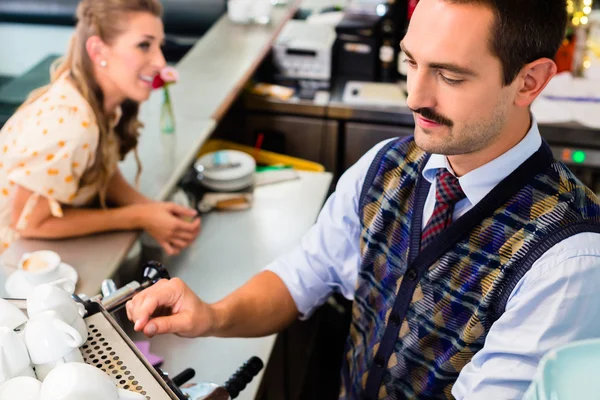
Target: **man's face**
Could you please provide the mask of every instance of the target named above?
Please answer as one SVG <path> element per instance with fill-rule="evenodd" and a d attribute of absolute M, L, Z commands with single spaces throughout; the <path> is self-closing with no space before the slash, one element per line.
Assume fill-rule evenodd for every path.
<path fill-rule="evenodd" d="M 454 4 L 440 0 L 421 0 L 412 18 L 406 35 L 401 45 L 408 57 L 408 72 L 407 79 L 408 97 L 407 101 L 414 114 L 416 124 L 415 133 L 416 144 L 426 152 L 448 155 L 468 154 L 487 148 L 497 140 L 510 115 L 516 90 L 514 85 L 504 87 L 501 61 L 491 52 L 490 43 L 494 15 L 489 8 L 479 5 Z"/>

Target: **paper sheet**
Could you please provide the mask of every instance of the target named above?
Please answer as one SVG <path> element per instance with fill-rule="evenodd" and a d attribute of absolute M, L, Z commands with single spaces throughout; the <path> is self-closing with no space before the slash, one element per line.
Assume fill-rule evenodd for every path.
<path fill-rule="evenodd" d="M 600 129 L 600 79 L 580 78 L 575 78 L 569 73 L 562 73 L 555 76 L 533 104 L 532 111 L 539 123 L 557 123 L 574 121 L 588 127 Z"/>

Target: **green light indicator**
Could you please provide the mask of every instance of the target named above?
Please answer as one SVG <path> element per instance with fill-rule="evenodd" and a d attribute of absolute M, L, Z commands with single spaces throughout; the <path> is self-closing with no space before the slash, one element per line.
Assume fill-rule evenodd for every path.
<path fill-rule="evenodd" d="M 579 164 L 583 163 L 586 159 L 586 154 L 584 151 L 578 150 L 573 152 L 572 158 L 574 162 Z"/>

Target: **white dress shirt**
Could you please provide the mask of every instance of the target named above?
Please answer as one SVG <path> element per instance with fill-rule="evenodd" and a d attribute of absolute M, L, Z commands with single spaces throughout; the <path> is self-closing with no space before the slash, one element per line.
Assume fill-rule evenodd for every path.
<path fill-rule="evenodd" d="M 462 370 L 452 392 L 457 399 L 518 399 L 523 395 L 535 373 L 540 358 L 552 348 L 576 340 L 600 337 L 600 233 L 580 233 L 557 244 L 540 257 L 518 283 L 509 297 L 504 314 L 493 324 L 483 347 Z M 367 171 L 378 151 L 385 145 L 386 141 L 377 145 L 366 154 L 340 178 L 335 192 L 327 201 L 316 223 L 290 253 L 281 257 L 266 268 L 279 276 L 287 286 L 303 318 L 307 317 L 336 290 L 352 301 L 354 297 L 361 260 L 360 246 L 361 224 L 359 213 L 359 199 Z M 522 141 L 506 153 L 485 165 L 458 178 L 466 197 L 455 205 L 454 220 L 466 213 L 482 199 L 501 181 L 538 150 L 542 141 L 535 119 L 530 130 Z M 423 171 L 423 177 L 433 184 L 436 168 L 445 167 L 452 172 L 445 156 L 432 154 Z M 436 185 L 432 184 L 424 207 L 423 228 L 433 213 Z"/>

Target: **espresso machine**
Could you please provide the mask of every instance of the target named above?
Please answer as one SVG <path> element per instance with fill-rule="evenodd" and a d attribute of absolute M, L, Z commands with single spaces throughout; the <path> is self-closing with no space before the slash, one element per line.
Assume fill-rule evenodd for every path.
<path fill-rule="evenodd" d="M 105 280 L 102 285 L 102 294 L 90 298 L 81 294 L 71 296 L 77 302 L 83 304 L 85 311 L 84 319 L 88 332 L 87 341 L 80 349 L 85 363 L 99 368 L 115 380 L 117 387 L 143 395 L 148 400 L 229 400 L 237 397 L 246 386 L 263 369 L 263 362 L 257 357 L 253 357 L 245 363 L 222 385 L 205 382 L 190 383 L 196 372 L 190 368 L 171 378 L 167 373 L 151 364 L 119 325 L 114 315 L 119 310 L 138 293 L 162 279 L 169 279 L 169 275 L 164 265 L 152 260 L 144 266 L 142 277 L 118 289 L 112 280 Z M 5 299 L 26 313 L 27 303 L 25 299 Z M 17 327 L 16 331 L 22 331 L 23 327 Z"/>

